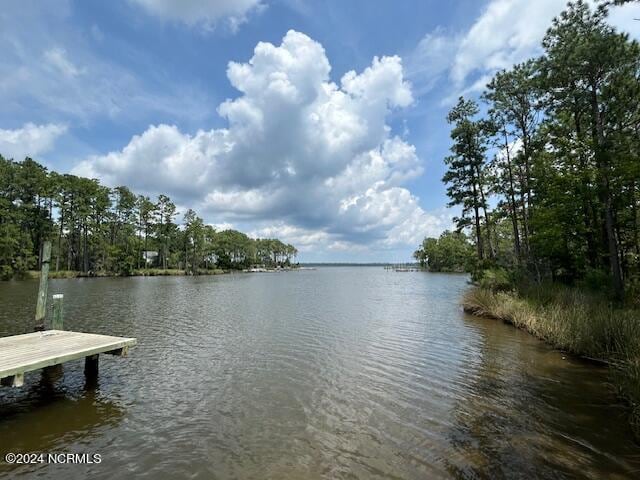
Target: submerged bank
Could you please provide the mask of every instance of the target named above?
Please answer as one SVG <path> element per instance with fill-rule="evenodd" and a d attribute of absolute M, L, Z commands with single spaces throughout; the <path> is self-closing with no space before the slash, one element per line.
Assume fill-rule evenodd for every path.
<path fill-rule="evenodd" d="M 557 348 L 588 359 L 608 365 L 612 382 L 618 393 L 630 406 L 630 422 L 636 438 L 640 440 L 640 310 L 616 308 L 603 298 L 574 289 L 552 285 L 525 288 L 518 291 L 494 291 L 476 286 L 463 296 L 463 307 L 466 312 L 478 316 L 497 319 L 523 329 Z"/>

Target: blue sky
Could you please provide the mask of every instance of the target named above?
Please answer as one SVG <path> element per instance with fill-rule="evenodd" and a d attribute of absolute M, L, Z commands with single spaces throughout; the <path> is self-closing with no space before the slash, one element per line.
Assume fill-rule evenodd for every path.
<path fill-rule="evenodd" d="M 564 0 L 357 1 L 257 0 L 4 1 L 0 18 L 0 154 L 18 159 L 29 155 L 55 170 L 97 177 L 107 185 L 128 185 L 138 194 L 168 193 L 181 208 L 194 207 L 206 221 L 222 228 L 235 227 L 254 236 L 277 236 L 298 246 L 303 261 L 406 261 L 421 239 L 450 227 L 454 211 L 445 208 L 447 201 L 441 179 L 449 144 L 446 113 L 458 95 L 477 96 L 494 72 L 540 53 L 539 43 L 551 19 L 563 9 Z M 631 5 L 612 11 L 611 22 L 635 37 L 640 37 L 640 5 Z"/>

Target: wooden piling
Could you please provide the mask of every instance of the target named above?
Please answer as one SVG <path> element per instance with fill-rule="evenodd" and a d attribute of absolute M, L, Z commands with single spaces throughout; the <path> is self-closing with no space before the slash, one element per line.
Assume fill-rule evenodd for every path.
<path fill-rule="evenodd" d="M 53 313 L 50 326 L 50 330 L 64 330 L 63 315 L 63 294 L 55 294 L 52 296 L 53 300 Z M 63 372 L 63 364 L 56 364 L 58 365 L 48 366 L 43 369 L 43 376 L 48 382 L 53 383 L 59 379 Z"/>
<path fill-rule="evenodd" d="M 8 377 L 5 377 L 0 380 L 0 384 L 3 386 L 19 387 L 23 386 L 24 382 L 24 373 L 17 373 Z"/>
<path fill-rule="evenodd" d="M 63 294 L 54 294 L 52 298 L 53 298 L 53 314 L 51 324 L 51 330 L 64 330 L 63 311 Z"/>
<path fill-rule="evenodd" d="M 86 379 L 93 379 L 97 378 L 98 374 L 99 366 L 99 356 L 100 355 L 96 354 L 85 357 L 85 367 L 84 371 Z"/>
<path fill-rule="evenodd" d="M 42 248 L 42 262 L 39 287 L 35 318 L 35 324 L 34 331 L 40 331 L 44 330 L 44 325 L 46 314 L 46 308 L 48 285 L 48 280 L 49 266 L 51 254 L 51 241 L 44 241 Z"/>

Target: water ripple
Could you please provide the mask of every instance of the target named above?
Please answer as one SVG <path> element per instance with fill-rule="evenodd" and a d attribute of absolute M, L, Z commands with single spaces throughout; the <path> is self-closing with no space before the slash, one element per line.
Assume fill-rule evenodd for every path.
<path fill-rule="evenodd" d="M 103 454 L 103 464 L 59 468 L 55 473 L 70 478 L 129 476 L 153 478 L 327 479 L 522 478 L 630 478 L 639 468 L 639 449 L 631 442 L 624 414 L 603 386 L 605 371 L 563 357 L 525 334 L 497 322 L 468 318 L 458 308 L 459 295 L 466 287 L 466 277 L 453 275 L 399 274 L 378 269 L 327 269 L 278 275 L 232 275 L 219 277 L 70 280 L 52 282 L 52 290 L 64 293 L 68 329 L 137 336 L 139 344 L 127 359 L 104 359 L 97 390 L 84 385 L 80 363 L 66 365 L 61 379 L 51 385 L 33 374 L 22 391 L 0 391 L 0 435 L 2 451 L 94 451 Z M 21 333 L 30 319 L 34 284 L 0 284 L 0 333 Z M 13 472 L 25 477 L 50 475 L 47 466 L 26 466 Z"/>

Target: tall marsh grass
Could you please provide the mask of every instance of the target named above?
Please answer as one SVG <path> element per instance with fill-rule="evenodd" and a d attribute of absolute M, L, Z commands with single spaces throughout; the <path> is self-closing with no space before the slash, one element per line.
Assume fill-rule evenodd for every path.
<path fill-rule="evenodd" d="M 604 297 L 576 289 L 555 285 L 540 285 L 523 288 L 518 291 L 496 291 L 485 288 L 476 287 L 468 291 L 463 298 L 463 307 L 468 313 L 500 320 L 526 330 L 557 348 L 585 357 L 603 362 L 609 365 L 613 382 L 621 396 L 629 402 L 632 411 L 631 422 L 636 434 L 640 439 L 640 310 L 617 308 Z"/>

